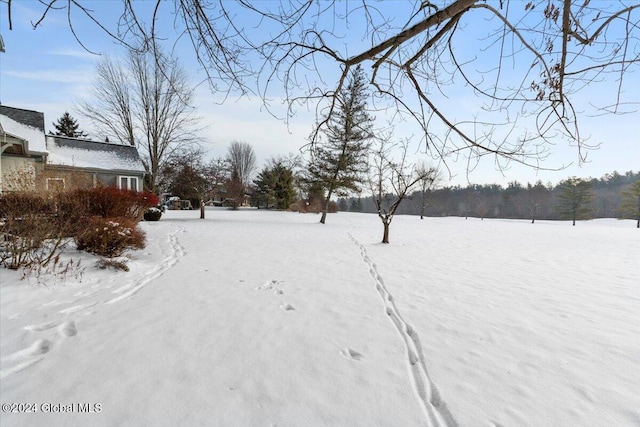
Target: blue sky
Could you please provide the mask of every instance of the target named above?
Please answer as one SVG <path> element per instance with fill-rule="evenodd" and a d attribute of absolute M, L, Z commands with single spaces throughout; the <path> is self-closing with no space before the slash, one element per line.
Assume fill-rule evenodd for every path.
<path fill-rule="evenodd" d="M 90 123 L 77 112 L 74 106 L 78 101 L 86 98 L 90 90 L 97 56 L 84 50 L 69 31 L 66 13 L 52 11 L 41 28 L 33 31 L 31 23 L 39 20 L 43 6 L 34 0 L 12 3 L 13 30 L 8 29 L 5 4 L 0 2 L 0 32 L 4 40 L 6 52 L 0 54 L 0 102 L 5 105 L 43 111 L 48 129 L 66 110 L 78 119 L 83 129 L 92 134 Z M 175 46 L 175 50 L 196 89 L 196 110 L 206 128 L 202 133 L 206 148 L 211 156 L 223 156 L 230 142 L 235 140 L 248 142 L 253 145 L 260 163 L 273 156 L 295 153 L 306 143 L 314 121 L 313 112 L 300 109 L 295 117 L 286 125 L 265 112 L 258 97 L 231 97 L 222 105 L 222 94 L 212 94 L 206 84 L 198 84 L 205 78 L 186 41 L 182 38 Z M 542 166 L 552 168 L 570 165 L 559 171 L 539 171 L 513 164 L 503 173 L 496 171 L 494 160 L 487 156 L 470 174 L 466 173 L 467 161 L 449 161 L 450 170 L 456 175 L 446 184 L 495 183 L 506 185 L 509 181 L 532 182 L 538 180 L 556 182 L 569 176 L 598 177 L 613 171 L 640 170 L 640 114 L 636 111 L 628 114 L 600 116 L 586 115 L 581 117 L 581 133 L 589 137 L 590 144 L 601 144 L 599 149 L 588 152 L 588 163 L 578 166 L 578 154 L 576 149 L 559 140 Z M 97 28 L 76 15 L 74 21 L 79 38 L 91 50 L 112 55 L 121 55 L 125 51 Z M 596 85 L 587 88 L 576 99 L 577 110 L 589 110 L 588 105 L 610 94 L 615 85 Z M 462 96 L 451 100 L 447 107 L 454 115 L 458 111 L 472 111 L 480 108 L 480 101 L 472 96 Z M 88 3 L 102 9 L 99 14 L 107 22 L 115 22 L 119 14 L 120 2 Z M 637 73 L 626 78 L 625 93 L 627 99 L 640 101 L 640 80 Z M 353 19 L 349 27 L 341 25 L 346 29 L 344 39 L 345 50 L 355 50 L 364 42 L 360 39 L 350 40 L 348 28 L 359 24 Z M 399 136 L 410 136 L 420 132 L 408 122 L 396 130 Z M 170 15 L 165 15 L 163 30 L 168 36 L 172 36 Z M 330 79 L 336 70 L 329 70 L 322 74 Z M 284 114 L 275 99 L 276 112 Z M 151 3 L 142 3 L 143 8 Z"/>

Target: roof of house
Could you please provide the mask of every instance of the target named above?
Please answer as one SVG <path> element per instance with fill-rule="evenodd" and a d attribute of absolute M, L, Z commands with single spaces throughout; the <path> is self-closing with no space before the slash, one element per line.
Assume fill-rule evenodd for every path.
<path fill-rule="evenodd" d="M 50 135 L 46 135 L 46 145 L 48 153 L 47 164 L 59 166 L 69 166 L 81 168 L 116 171 L 144 173 L 145 169 L 135 146 L 108 143 Z"/>
<path fill-rule="evenodd" d="M 44 129 L 44 114 L 39 112 L 21 109 L 0 105 L 0 126 L 3 132 L 27 142 L 27 148 L 29 152 L 36 153 L 46 153 L 46 145 Z"/>
<path fill-rule="evenodd" d="M 17 122 L 24 124 L 31 127 L 39 129 L 43 132 L 45 131 L 44 118 L 44 113 L 31 110 L 27 110 L 8 106 L 4 105 L 0 105 L 0 114 L 8 117 L 12 119 Z"/>

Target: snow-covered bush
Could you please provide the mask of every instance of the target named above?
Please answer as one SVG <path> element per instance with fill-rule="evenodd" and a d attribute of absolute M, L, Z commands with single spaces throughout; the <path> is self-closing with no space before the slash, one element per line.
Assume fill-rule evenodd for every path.
<path fill-rule="evenodd" d="M 143 217 L 145 221 L 159 221 L 162 215 L 162 211 L 158 208 L 156 207 L 152 207 L 147 209 L 144 213 L 144 217 Z"/>
<path fill-rule="evenodd" d="M 141 249 L 145 247 L 145 233 L 137 227 L 137 222 L 129 218 L 110 218 L 92 217 L 88 222 L 84 230 L 74 237 L 78 249 L 93 253 L 102 256 L 110 258 L 121 256 L 127 249 Z"/>

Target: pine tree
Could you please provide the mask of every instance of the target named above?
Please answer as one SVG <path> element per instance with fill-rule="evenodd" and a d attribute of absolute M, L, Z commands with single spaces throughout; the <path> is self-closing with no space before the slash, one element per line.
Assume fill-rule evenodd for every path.
<path fill-rule="evenodd" d="M 294 182 L 294 175 L 292 170 L 281 162 L 275 161 L 271 166 L 267 166 L 259 173 L 257 178 L 254 183 L 261 198 L 266 201 L 267 208 L 274 206 L 278 209 L 288 209 L 295 197 Z"/>
<path fill-rule="evenodd" d="M 62 117 L 58 119 L 57 124 L 56 122 L 52 123 L 56 130 L 56 132 L 51 134 L 59 136 L 64 136 L 74 138 L 83 138 L 89 135 L 83 131 L 78 130 L 79 126 L 78 122 L 67 112 L 65 112 Z"/>
<path fill-rule="evenodd" d="M 572 220 L 572 225 L 575 226 L 576 220 L 588 218 L 588 214 L 590 210 L 588 206 L 592 198 L 591 187 L 591 182 L 575 177 L 571 177 L 559 184 L 560 189 L 558 211 L 564 217 Z"/>
<path fill-rule="evenodd" d="M 623 199 L 621 209 L 623 212 L 627 213 L 632 216 L 632 218 L 636 219 L 636 224 L 637 228 L 640 228 L 640 181 L 637 181 L 631 185 L 628 190 L 622 193 Z"/>
<path fill-rule="evenodd" d="M 369 114 L 366 100 L 368 96 L 366 89 L 366 77 L 359 64 L 351 74 L 347 84 L 338 95 L 336 108 L 323 132 L 326 139 L 318 143 L 309 166 L 309 178 L 323 186 L 326 192 L 323 207 L 323 211 L 320 223 L 325 223 L 331 197 L 335 194 L 339 196 L 347 195 L 348 191 L 358 192 L 364 179 L 364 174 L 367 170 L 367 153 L 373 134 L 374 117 Z"/>

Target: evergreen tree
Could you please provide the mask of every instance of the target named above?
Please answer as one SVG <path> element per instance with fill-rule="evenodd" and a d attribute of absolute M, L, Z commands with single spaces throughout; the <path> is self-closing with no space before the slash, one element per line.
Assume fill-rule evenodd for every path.
<path fill-rule="evenodd" d="M 559 187 L 560 189 L 558 210 L 562 217 L 572 219 L 572 225 L 575 226 L 576 220 L 588 218 L 589 209 L 588 206 L 591 200 L 591 183 L 582 179 L 576 177 L 572 177 L 560 183 Z"/>
<path fill-rule="evenodd" d="M 358 198 L 352 198 L 351 201 L 349 209 L 352 212 L 362 212 L 362 200 L 359 196 Z"/>
<path fill-rule="evenodd" d="M 623 192 L 623 199 L 621 209 L 622 211 L 631 215 L 637 221 L 636 224 L 637 228 L 640 228 L 640 181 L 637 181 L 631 185 L 628 190 Z"/>
<path fill-rule="evenodd" d="M 74 138 L 83 138 L 89 135 L 83 131 L 78 130 L 79 126 L 78 122 L 66 111 L 56 122 L 52 123 L 56 130 L 56 132 L 51 134 L 59 136 L 64 136 Z"/>
<path fill-rule="evenodd" d="M 266 204 L 267 208 L 274 206 L 278 209 L 288 209 L 295 197 L 294 182 L 294 177 L 293 170 L 279 161 L 274 161 L 271 166 L 266 166 L 258 175 L 254 183 L 256 185 L 259 196 Z"/>
<path fill-rule="evenodd" d="M 367 170 L 367 153 L 373 134 L 373 127 L 374 117 L 368 113 L 366 99 L 368 95 L 366 89 L 367 82 L 362 68 L 359 64 L 352 73 L 346 85 L 337 96 L 335 109 L 328 119 L 328 125 L 323 131 L 326 140 L 319 142 L 314 151 L 312 160 L 309 166 L 309 176 L 311 180 L 318 183 L 325 189 L 326 193 L 323 205 L 323 212 L 320 222 L 325 223 L 330 200 L 333 195 L 346 195 L 348 191 L 358 192 L 364 179 L 364 174 Z"/>

